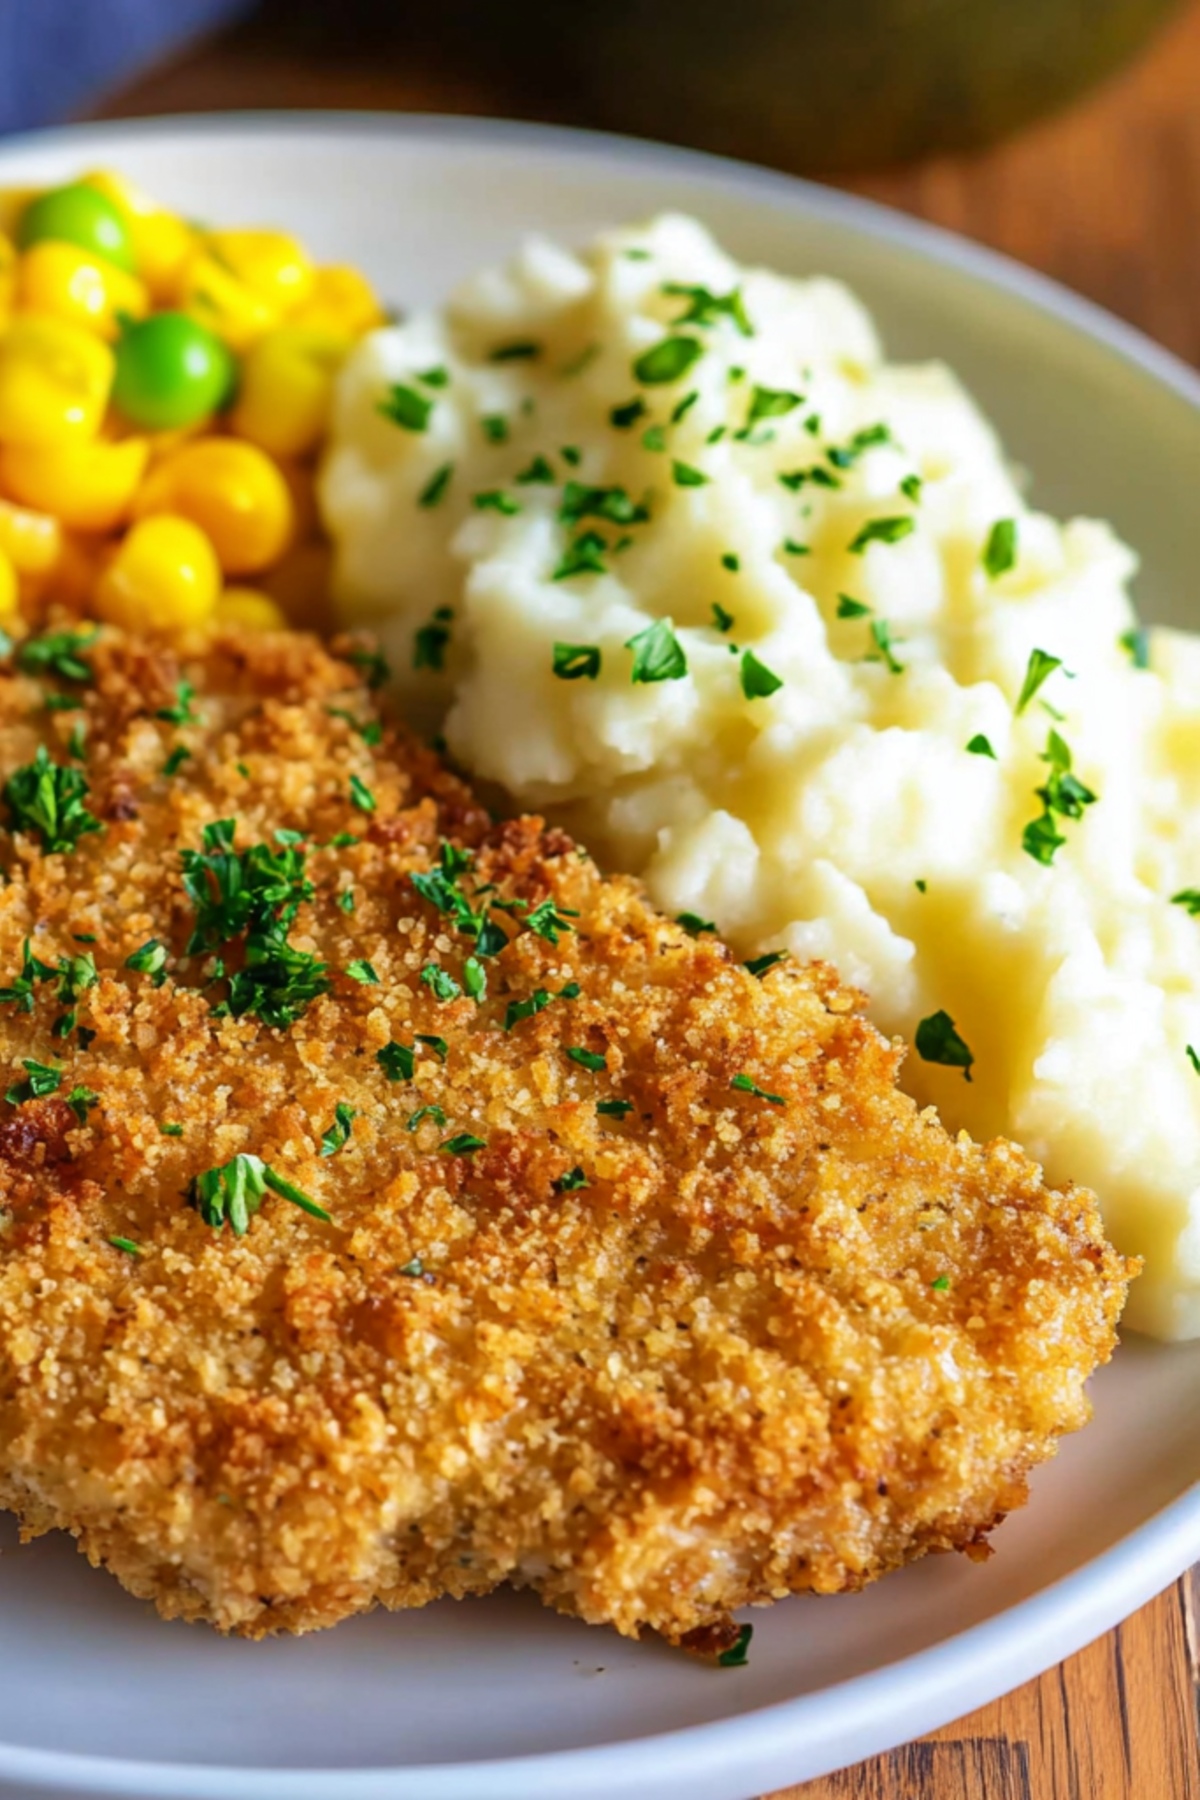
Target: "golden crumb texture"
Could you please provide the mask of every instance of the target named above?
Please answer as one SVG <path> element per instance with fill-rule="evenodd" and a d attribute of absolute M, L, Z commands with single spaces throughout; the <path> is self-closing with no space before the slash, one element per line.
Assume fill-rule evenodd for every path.
<path fill-rule="evenodd" d="M 36 832 L 0 831 L 0 984 L 10 989 L 29 962 L 94 957 L 70 1030 L 48 976 L 0 1007 L 1 1068 L 15 1097 L 0 1104 L 0 1498 L 30 1534 L 65 1527 L 89 1557 L 163 1612 L 249 1636 L 322 1627 L 377 1603 L 394 1609 L 517 1583 L 578 1617 L 715 1651 L 730 1642 L 732 1609 L 801 1591 L 849 1591 L 932 1549 L 983 1554 L 987 1532 L 1026 1496 L 1027 1473 L 1088 1417 L 1085 1380 L 1111 1353 L 1130 1267 L 1108 1245 L 1090 1192 L 1049 1189 L 1020 1149 L 954 1138 L 896 1089 L 899 1056 L 828 967 L 783 962 L 756 978 L 716 939 L 660 917 L 631 879 L 605 878 L 572 840 L 529 817 L 497 824 L 438 758 L 383 715 L 345 643 L 329 651 L 302 634 L 236 635 L 175 650 L 105 631 L 86 652 L 90 682 L 0 666 L 0 780 L 47 750 L 83 776 L 98 829 L 49 854 Z M 294 840 L 313 888 L 288 926 L 290 947 L 325 964 L 327 986 L 285 1027 L 221 1008 L 245 944 L 187 953 L 197 914 L 183 862 L 217 820 L 234 820 L 233 851 Z M 206 1222 L 189 1195 L 196 1176 L 251 1154 L 329 1213 L 328 1223 L 268 1189 L 244 1236 Z M 410 879 L 437 869 L 445 840 L 462 849 L 449 881 L 490 928 L 491 950 Z M 57 1091 L 22 1098 L 26 1059 L 63 1072 Z M 168 953 L 159 972 L 126 964 L 152 939 Z"/>

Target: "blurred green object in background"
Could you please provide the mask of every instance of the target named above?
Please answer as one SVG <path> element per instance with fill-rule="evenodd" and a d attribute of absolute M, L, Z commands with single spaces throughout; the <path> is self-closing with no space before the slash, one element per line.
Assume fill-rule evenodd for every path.
<path fill-rule="evenodd" d="M 572 121 L 695 146 L 805 172 L 871 167 L 986 143 L 1058 105 L 1116 68 L 1177 8 L 1178 0 L 610 0 L 586 9 L 553 0 L 508 0 L 476 9 L 512 52 L 539 65 L 541 95 L 559 94 L 551 113 Z"/>

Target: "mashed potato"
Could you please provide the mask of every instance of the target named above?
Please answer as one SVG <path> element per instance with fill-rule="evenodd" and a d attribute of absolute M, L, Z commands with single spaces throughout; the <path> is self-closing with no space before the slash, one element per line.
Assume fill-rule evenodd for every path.
<path fill-rule="evenodd" d="M 478 276 L 445 309 L 367 338 L 345 371 L 322 488 L 344 614 L 381 632 L 411 705 L 443 726 L 451 751 L 469 770 L 571 825 L 607 864 L 640 872 L 663 907 L 720 929 L 749 956 L 775 949 L 828 959 L 869 993 L 876 1022 L 914 1042 L 906 1080 L 954 1126 L 1015 1137 L 1043 1161 L 1050 1177 L 1094 1186 L 1117 1246 L 1147 1258 L 1129 1319 L 1168 1338 L 1200 1334 L 1200 920 L 1179 895 L 1200 884 L 1200 641 L 1167 631 L 1139 634 L 1126 590 L 1135 559 L 1101 522 L 1060 523 L 1028 509 L 989 425 L 945 368 L 888 365 L 862 306 L 831 280 L 793 281 L 735 265 L 693 221 L 669 217 L 604 238 L 581 258 L 536 241 L 507 269 Z"/>

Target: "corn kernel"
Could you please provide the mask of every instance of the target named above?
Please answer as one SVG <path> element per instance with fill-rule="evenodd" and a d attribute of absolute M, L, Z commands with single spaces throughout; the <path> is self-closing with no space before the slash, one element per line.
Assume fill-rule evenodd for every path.
<path fill-rule="evenodd" d="M 282 609 L 270 596 L 255 589 L 241 586 L 232 586 L 225 589 L 218 602 L 214 616 L 218 623 L 238 626 L 252 630 L 275 630 L 284 628 L 287 621 Z"/>
<path fill-rule="evenodd" d="M 317 448 L 327 427 L 335 374 L 353 344 L 348 336 L 314 328 L 285 325 L 266 334 L 244 355 L 238 397 L 229 421 L 234 431 L 276 457 L 303 457 Z"/>
<path fill-rule="evenodd" d="M 294 510 L 288 488 L 277 466 L 257 447 L 233 439 L 212 437 L 198 440 L 163 460 L 148 478 L 133 507 L 136 518 L 169 511 L 192 520 L 207 534 L 226 574 L 244 574 L 263 570 L 280 559 L 291 541 L 294 528 Z"/>
<path fill-rule="evenodd" d="M 220 567 L 214 549 L 202 530 L 187 518 L 164 514 L 135 523 L 100 577 L 95 594 L 95 610 L 103 620 L 134 630 L 178 630 L 205 622 L 213 614 L 221 589 Z"/>
<path fill-rule="evenodd" d="M 16 317 L 0 338 L 0 441 L 33 445 L 52 445 L 94 437 L 103 416 L 114 376 L 113 352 L 93 334 L 63 320 L 36 315 Z"/>
<path fill-rule="evenodd" d="M 19 310 L 55 316 L 94 331 L 109 341 L 117 338 L 120 314 L 142 319 L 148 310 L 148 295 L 142 282 L 110 262 L 68 243 L 50 240 L 37 243 L 22 254 L 17 265 L 16 304 Z"/>
<path fill-rule="evenodd" d="M 316 267 L 308 297 L 290 316 L 289 323 L 310 326 L 356 337 L 386 322 L 386 315 L 367 279 L 351 266 L 327 265 Z"/>
<path fill-rule="evenodd" d="M 247 288 L 281 313 L 290 312 L 307 298 L 313 283 L 313 265 L 304 249 L 294 237 L 276 230 L 236 228 L 208 232 L 205 240 L 213 257 Z"/>
<path fill-rule="evenodd" d="M 61 556 L 63 537 L 61 522 L 50 514 L 29 510 L 0 498 L 0 551 L 10 559 L 21 575 L 43 574 L 54 567 Z"/>
<path fill-rule="evenodd" d="M 7 623 L 14 619 L 18 611 L 20 594 L 17 570 L 12 559 L 0 548 L 0 623 Z"/>
<path fill-rule="evenodd" d="M 6 323 L 15 303 L 16 286 L 17 252 L 11 240 L 0 231 L 0 326 Z"/>
<path fill-rule="evenodd" d="M 183 310 L 218 336 L 234 350 L 244 351 L 278 321 L 278 309 L 239 280 L 212 255 L 200 250 L 190 258 L 185 268 L 181 285 L 180 304 Z"/>
<path fill-rule="evenodd" d="M 0 487 L 24 505 L 55 516 L 68 529 L 89 532 L 111 532 L 126 519 L 145 472 L 149 447 L 143 438 L 130 437 L 117 442 L 98 441 L 52 446 L 0 445 Z"/>
<path fill-rule="evenodd" d="M 83 177 L 86 183 L 96 188 L 114 203 L 123 214 L 129 231 L 138 274 L 156 304 L 162 306 L 172 306 L 180 296 L 184 270 L 195 244 L 195 233 L 183 220 L 162 208 L 122 176 L 110 170 L 97 170 Z"/>

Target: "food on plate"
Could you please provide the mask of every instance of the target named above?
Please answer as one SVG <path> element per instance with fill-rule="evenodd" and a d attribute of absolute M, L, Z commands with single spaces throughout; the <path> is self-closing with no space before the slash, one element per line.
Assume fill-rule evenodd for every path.
<path fill-rule="evenodd" d="M 980 1553 L 989 1529 L 1025 1497 L 1027 1472 L 1087 1417 L 1084 1381 L 1109 1354 L 1130 1268 L 1106 1243 L 1091 1193 L 1052 1187 L 1014 1145 L 953 1137 L 895 1087 L 899 1057 L 828 967 L 769 957 L 742 966 L 702 919 L 666 920 L 628 877 L 606 878 L 565 833 L 527 817 L 498 825 L 434 754 L 377 714 L 378 655 L 294 634 L 229 631 L 170 650 L 144 637 L 61 627 L 24 640 L 0 677 L 5 884 L 0 890 L 0 1023 L 10 1083 L 0 1127 L 0 1498 L 32 1533 L 65 1526 L 88 1556 L 163 1611 L 250 1635 L 323 1626 L 377 1601 L 396 1608 L 517 1582 L 563 1610 L 737 1660 L 747 1637 L 731 1609 L 804 1589 L 849 1590 L 932 1548 Z"/>
<path fill-rule="evenodd" d="M 313 458 L 323 440 L 335 373 L 357 337 L 384 317 L 368 283 L 356 269 L 315 264 L 297 239 L 276 229 L 208 227 L 182 220 L 107 170 L 41 192 L 0 195 L 0 622 L 11 627 L 55 604 L 131 627 L 179 628 L 211 618 L 262 627 L 323 616 L 327 560 L 311 494 Z"/>
<path fill-rule="evenodd" d="M 993 431 L 946 368 L 887 363 L 864 308 L 836 281 L 788 279 L 733 262 L 694 221 L 668 217 L 603 237 L 581 255 L 533 241 L 507 269 L 479 274 L 444 307 L 366 337 L 343 369 L 321 489 L 344 619 L 377 628 L 394 657 L 408 708 L 443 729 L 462 767 L 581 835 L 606 865 L 639 874 L 666 912 L 712 920 L 742 953 L 824 957 L 869 995 L 872 1020 L 916 1044 L 903 1079 L 953 1127 L 1020 1140 L 1055 1182 L 1077 1178 L 1099 1191 L 1107 1228 L 1122 1252 L 1146 1257 L 1128 1321 L 1169 1338 L 1200 1333 L 1200 639 L 1138 625 L 1127 590 L 1135 559 L 1103 523 L 1059 523 L 1029 507 Z"/>

